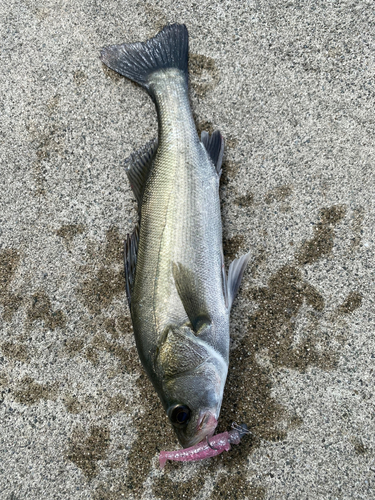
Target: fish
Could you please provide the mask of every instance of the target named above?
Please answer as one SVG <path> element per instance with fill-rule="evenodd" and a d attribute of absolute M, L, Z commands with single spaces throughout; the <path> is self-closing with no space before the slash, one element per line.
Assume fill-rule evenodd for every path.
<path fill-rule="evenodd" d="M 231 308 L 251 253 L 233 260 L 226 275 L 224 263 L 219 192 L 219 185 L 224 148 L 224 139 L 219 131 L 197 133 L 189 101 L 188 74 L 189 35 L 185 24 L 171 24 L 166 26 L 154 37 L 146 41 L 108 46 L 101 50 L 100 59 L 106 66 L 143 87 L 155 103 L 158 121 L 158 136 L 130 156 L 125 162 L 126 172 L 138 206 L 139 222 L 125 241 L 125 282 L 136 345 L 141 362 L 157 393 L 180 443 L 186 449 L 213 435 L 218 422 L 229 365 L 229 320 Z"/>

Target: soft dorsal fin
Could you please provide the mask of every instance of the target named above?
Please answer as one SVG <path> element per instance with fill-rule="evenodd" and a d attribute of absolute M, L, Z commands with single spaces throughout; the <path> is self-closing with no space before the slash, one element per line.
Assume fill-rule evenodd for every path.
<path fill-rule="evenodd" d="M 227 283 L 228 310 L 230 310 L 241 283 L 242 278 L 247 265 L 250 259 L 250 252 L 247 253 L 239 258 L 232 261 L 229 267 Z"/>
<path fill-rule="evenodd" d="M 201 141 L 209 155 L 214 165 L 219 176 L 221 175 L 221 168 L 224 151 L 224 140 L 220 132 L 221 131 L 216 130 L 211 136 L 206 131 L 202 131 L 201 136 Z"/>
<path fill-rule="evenodd" d="M 151 165 L 156 152 L 157 151 L 158 143 L 156 138 L 147 143 L 147 144 L 135 152 L 128 158 L 125 161 L 126 172 L 134 194 L 138 204 L 138 212 L 140 212 L 145 185 L 149 175 Z"/>
<path fill-rule="evenodd" d="M 129 307 L 130 309 L 131 303 L 131 295 L 134 283 L 136 266 L 138 245 L 139 235 L 139 227 L 137 223 L 131 235 L 127 234 L 127 238 L 125 241 L 124 255 L 125 273 L 125 279 L 126 291 Z"/>

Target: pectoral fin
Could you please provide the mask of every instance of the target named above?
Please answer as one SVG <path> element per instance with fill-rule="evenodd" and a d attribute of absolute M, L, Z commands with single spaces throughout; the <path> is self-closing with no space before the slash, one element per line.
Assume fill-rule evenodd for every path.
<path fill-rule="evenodd" d="M 228 308 L 231 309 L 234 300 L 240 286 L 241 281 L 245 270 L 248 263 L 250 259 L 250 251 L 244 255 L 237 259 L 234 259 L 230 265 L 228 273 L 227 286 Z"/>
<path fill-rule="evenodd" d="M 189 319 L 195 333 L 199 335 L 199 332 L 207 325 L 211 323 L 203 292 L 203 286 L 200 285 L 198 277 L 189 269 L 180 263 L 173 263 L 173 275 L 178 293 L 186 313 Z"/>

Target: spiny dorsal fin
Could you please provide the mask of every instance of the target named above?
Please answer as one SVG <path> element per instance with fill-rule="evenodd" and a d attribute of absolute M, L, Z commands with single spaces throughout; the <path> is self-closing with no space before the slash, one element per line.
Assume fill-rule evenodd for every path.
<path fill-rule="evenodd" d="M 230 265 L 228 273 L 227 287 L 228 305 L 228 309 L 230 310 L 241 283 L 242 278 L 247 265 L 250 259 L 250 251 L 244 255 L 237 259 L 234 259 Z"/>
<path fill-rule="evenodd" d="M 137 224 L 134 229 L 131 235 L 127 234 L 127 239 L 125 240 L 124 253 L 125 275 L 125 279 L 126 291 L 129 307 L 130 309 L 131 303 L 131 295 L 134 283 L 136 266 L 138 245 L 139 235 L 139 225 Z"/>
<path fill-rule="evenodd" d="M 206 131 L 202 131 L 201 136 L 201 141 L 208 153 L 212 161 L 216 168 L 217 172 L 220 177 L 221 173 L 221 168 L 224 151 L 224 140 L 220 132 L 221 131 L 216 130 L 211 136 Z"/>
<path fill-rule="evenodd" d="M 145 185 L 149 175 L 151 165 L 158 146 L 158 140 L 155 138 L 150 141 L 144 146 L 135 152 L 128 158 L 125 161 L 125 166 L 127 175 L 134 194 L 138 204 L 138 212 L 140 212 L 142 201 Z"/>

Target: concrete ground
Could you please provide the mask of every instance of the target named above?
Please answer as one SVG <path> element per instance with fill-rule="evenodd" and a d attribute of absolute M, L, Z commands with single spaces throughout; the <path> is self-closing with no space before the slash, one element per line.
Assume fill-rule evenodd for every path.
<path fill-rule="evenodd" d="M 375 495 L 375 456 L 374 223 L 375 205 L 374 95 L 375 18 L 373 2 L 364 0 L 252 0 L 233 2 L 152 0 L 148 2 L 117 1 L 13 0 L 0 4 L 0 151 L 1 171 L 0 194 L 0 499 L 250 499 L 373 499 Z M 102 45 L 148 39 L 168 22 L 185 22 L 190 32 L 191 101 L 199 130 L 221 130 L 227 141 L 221 191 L 226 261 L 251 249 L 254 255 L 233 310 L 231 362 L 219 427 L 223 431 L 234 421 L 247 423 L 253 433 L 225 455 L 200 463 L 169 465 L 161 472 L 158 467 L 158 450 L 179 447 L 137 357 L 124 290 L 121 242 L 137 220 L 134 200 L 123 168 L 124 158 L 157 134 L 156 114 L 149 96 L 140 88 L 105 68 L 97 58 Z"/>

